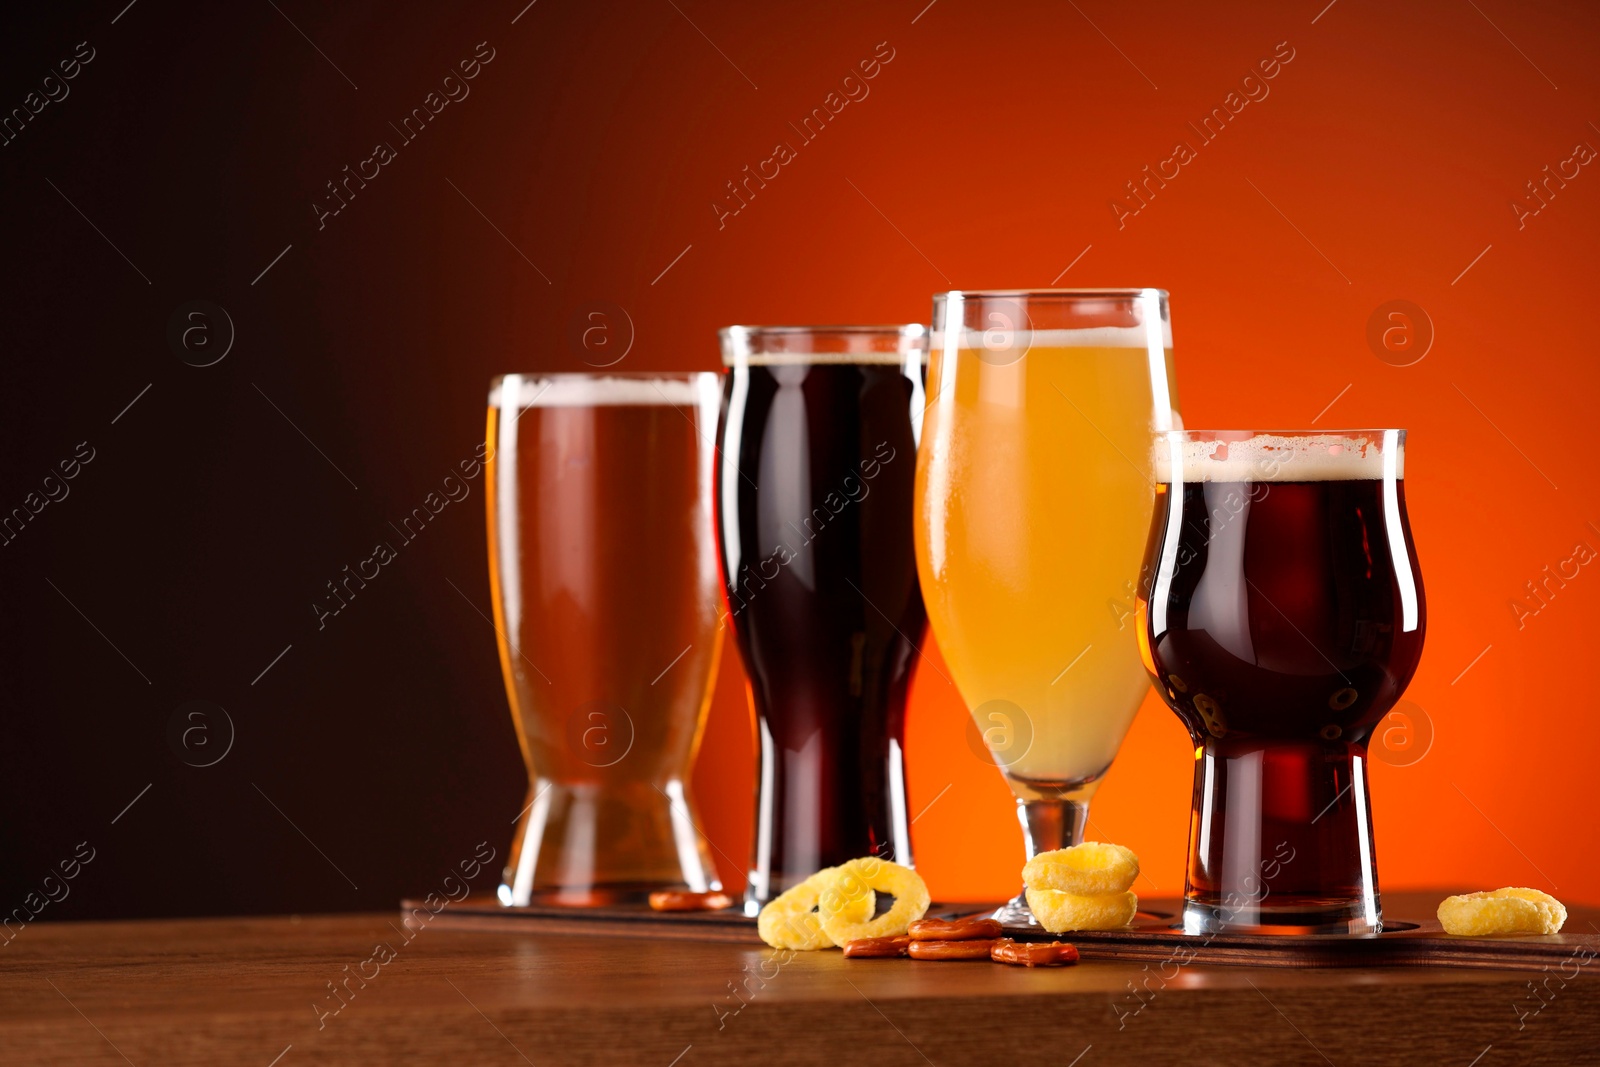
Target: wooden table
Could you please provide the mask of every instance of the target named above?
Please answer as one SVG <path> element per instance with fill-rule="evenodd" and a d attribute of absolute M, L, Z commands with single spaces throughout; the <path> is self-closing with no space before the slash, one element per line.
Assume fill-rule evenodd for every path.
<path fill-rule="evenodd" d="M 1318 1065 L 1591 1063 L 1600 1055 L 1600 963 L 1573 964 L 1570 974 L 1428 968 L 1297 970 L 1088 961 L 1067 969 L 1030 971 L 984 963 L 844 960 L 838 952 L 784 955 L 759 946 L 424 927 L 407 942 L 392 915 L 30 925 L 0 955 L 0 1064 L 278 1064 L 638 1064 L 652 1067 L 810 1063 L 881 1065 L 1037 1063 L 1061 1067 L 1270 1064 Z M 1384 902 L 1391 912 L 1439 899 L 1391 894 Z M 1594 909 L 1574 909 L 1570 922 L 1584 926 L 1600 917 Z M 352 991 L 335 1000 L 329 982 Z"/>

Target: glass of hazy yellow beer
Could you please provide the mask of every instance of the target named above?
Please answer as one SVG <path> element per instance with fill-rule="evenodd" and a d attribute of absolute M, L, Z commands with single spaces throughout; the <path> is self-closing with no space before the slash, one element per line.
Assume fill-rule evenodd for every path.
<path fill-rule="evenodd" d="M 1167 292 L 1155 289 L 954 291 L 935 296 L 925 415 L 915 481 L 915 541 L 919 575 L 934 636 L 987 749 L 1015 792 L 1028 857 L 1081 841 L 1090 800 L 1111 764 L 1149 685 L 1137 646 L 1136 591 L 1152 509 L 1152 434 L 1178 428 Z M 995 914 L 1003 923 L 1035 924 L 1021 894 Z"/>

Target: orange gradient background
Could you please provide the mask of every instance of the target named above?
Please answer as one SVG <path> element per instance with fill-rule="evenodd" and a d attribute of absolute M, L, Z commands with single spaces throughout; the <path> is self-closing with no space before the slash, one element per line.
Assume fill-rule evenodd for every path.
<path fill-rule="evenodd" d="M 1409 11 L 1378 3 L 1236 4 L 1224 8 L 1019 5 L 999 10 L 944 0 L 919 14 L 920 1 L 862 11 L 834 5 L 782 12 L 700 3 L 666 15 L 623 42 L 598 27 L 571 43 L 550 129 L 522 152 L 552 151 L 544 176 L 569 215 L 529 202 L 514 238 L 569 266 L 561 291 L 625 305 L 638 333 L 623 369 L 716 367 L 715 328 L 730 323 L 924 321 L 933 291 L 954 287 L 1157 286 L 1170 290 L 1180 397 L 1190 427 L 1403 427 L 1409 430 L 1408 496 L 1430 609 L 1426 653 L 1407 697 L 1431 747 L 1418 762 L 1371 772 L 1383 888 L 1534 886 L 1570 899 L 1600 900 L 1600 857 L 1589 845 L 1597 804 L 1587 773 L 1600 733 L 1586 678 L 1600 606 L 1600 580 L 1583 569 L 1520 626 L 1510 603 L 1582 543 L 1600 549 L 1590 435 L 1596 383 L 1591 322 L 1600 181 L 1585 168 L 1520 228 L 1510 205 L 1527 183 L 1600 136 L 1591 123 L 1597 13 L 1580 5 L 1428 4 Z M 1015 891 L 1023 851 L 1008 788 L 965 744 L 967 710 L 940 672 L 922 665 L 911 701 L 907 739 L 916 857 L 939 899 L 999 898 Z M 1181 894 L 1192 764 L 1185 731 L 1152 693 L 1093 806 L 1091 835 L 1132 846 L 1144 862 L 1141 894 Z M 752 749 L 739 659 L 726 656 L 694 785 L 726 882 L 741 885 L 750 831 Z M 492 310 L 542 370 L 580 370 L 540 279 L 524 272 Z M 1379 359 L 1367 343 L 1368 316 L 1393 298 L 1416 302 L 1431 319 L 1435 339 L 1422 361 L 1402 368 Z M 885 40 L 895 57 L 812 143 L 802 145 L 791 127 Z M 1295 55 L 1211 144 L 1190 129 L 1285 40 Z M 1183 139 L 1197 156 L 1120 227 L 1110 202 Z M 714 202 L 783 139 L 798 156 L 720 228 Z"/>
<path fill-rule="evenodd" d="M 189 9 L 117 2 L 15 19 L 13 104 L 84 38 L 98 57 L 0 156 L 15 229 L 9 359 L 0 362 L 9 508 L 86 437 L 103 458 L 10 547 L 11 608 L 0 620 L 15 737 L 3 764 L 0 887 L 15 901 L 95 826 L 144 797 L 106 836 L 94 892 L 73 893 L 60 918 L 371 908 L 424 892 L 482 839 L 503 852 L 527 789 L 494 650 L 481 494 L 451 507 L 325 627 L 309 607 L 481 442 L 486 385 L 493 374 L 592 370 L 580 337 L 590 307 L 607 302 L 626 371 L 719 369 L 715 330 L 727 324 L 925 321 L 933 293 L 950 288 L 1151 286 L 1169 289 L 1181 407 L 1191 428 L 1406 427 L 1408 500 L 1430 610 L 1426 650 L 1405 700 L 1427 753 L 1407 766 L 1373 761 L 1375 827 L 1383 888 L 1530 886 L 1600 904 L 1600 853 L 1593 847 L 1600 703 L 1587 683 L 1600 621 L 1600 563 L 1585 563 L 1529 601 L 1527 584 L 1600 547 L 1594 326 L 1600 163 L 1563 163 L 1600 146 L 1600 7 L 1575 0 L 1014 3 L 676 0 L 614 6 L 511 1 L 442 7 L 296 1 Z M 1015 892 L 1023 849 L 1007 785 L 965 742 L 968 717 L 930 643 L 913 689 L 907 737 L 916 858 L 938 898 L 992 900 Z M 1193 751 L 1176 717 L 1151 696 L 1095 801 L 1090 832 L 1138 851 L 1146 897 L 1182 893 Z M 727 650 L 693 784 L 724 881 L 741 887 L 750 847 L 754 755 L 740 663 Z M 165 727 L 189 699 L 211 700 L 233 715 L 239 742 L 214 770 L 185 765 Z M 214 367 L 188 366 L 167 335 L 176 310 L 199 298 L 227 308 L 238 342 Z M 1423 309 L 1432 343 L 1417 363 L 1368 342 L 1374 311 L 1399 299 Z M 495 57 L 413 142 L 392 129 L 482 43 Z M 866 60 L 893 55 L 809 144 L 792 129 Z M 399 151 L 333 218 L 312 209 L 382 138 Z M 1210 142 L 1193 130 L 1269 58 L 1293 53 Z M 713 206 L 782 141 L 795 155 L 736 215 Z M 1134 208 L 1127 186 L 1183 141 L 1195 155 Z"/>

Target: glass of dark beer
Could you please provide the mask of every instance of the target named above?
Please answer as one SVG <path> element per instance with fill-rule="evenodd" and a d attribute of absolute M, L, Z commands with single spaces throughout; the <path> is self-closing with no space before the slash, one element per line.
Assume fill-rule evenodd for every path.
<path fill-rule="evenodd" d="M 1330 432 L 1172 432 L 1159 435 L 1155 449 L 1156 501 L 1139 598 L 1141 650 L 1157 689 L 1186 726 L 1197 747 L 1183 928 L 1188 932 L 1368 933 L 1382 928 L 1367 779 L 1367 747 L 1377 724 L 1400 697 L 1416 670 L 1423 644 L 1426 607 L 1404 498 L 1404 430 Z"/>
<path fill-rule="evenodd" d="M 751 915 L 773 897 L 824 867 L 868 855 L 911 865 L 903 751 L 904 708 L 926 623 L 912 543 L 912 492 L 923 398 L 925 331 L 920 325 L 816 327 L 729 327 L 720 332 L 725 367 L 720 425 L 716 512 L 728 617 L 747 672 L 758 743 L 755 842 L 745 901 Z"/>

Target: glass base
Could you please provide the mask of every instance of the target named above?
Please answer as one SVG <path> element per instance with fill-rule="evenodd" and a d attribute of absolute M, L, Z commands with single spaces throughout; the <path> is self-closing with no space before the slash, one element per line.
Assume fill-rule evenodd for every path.
<path fill-rule="evenodd" d="M 1192 935 L 1223 933 L 1306 935 L 1330 934 L 1334 935 L 1375 934 L 1382 931 L 1381 903 L 1376 895 L 1369 900 L 1336 901 L 1316 900 L 1291 901 L 1273 897 L 1271 903 L 1235 905 L 1212 904 L 1191 900 L 1185 902 L 1182 921 L 1183 932 Z"/>
<path fill-rule="evenodd" d="M 521 906 L 546 906 L 584 908 L 607 907 L 646 904 L 651 894 L 660 890 L 699 892 L 685 882 L 674 884 L 649 883 L 645 884 L 610 884 L 593 886 L 547 887 L 530 889 Z M 516 906 L 514 886 L 502 882 L 497 891 L 497 897 L 502 905 Z"/>
<path fill-rule="evenodd" d="M 682 889 L 700 893 L 722 889 L 683 782 L 672 778 L 660 786 L 648 781 L 572 783 L 537 778 L 531 785 L 529 802 L 518 821 L 509 858 L 497 895 L 502 904 L 515 907 L 542 904 L 589 907 L 644 901 L 652 889 Z"/>
<path fill-rule="evenodd" d="M 1197 751 L 1183 929 L 1193 935 L 1219 932 L 1356 935 L 1381 932 L 1382 924 L 1364 749 L 1352 743 L 1207 737 Z"/>
<path fill-rule="evenodd" d="M 1035 928 L 1043 928 L 1029 908 L 1024 893 L 1019 893 L 1015 898 L 1009 901 L 991 914 L 991 917 L 1006 926 L 1023 926 Z"/>

